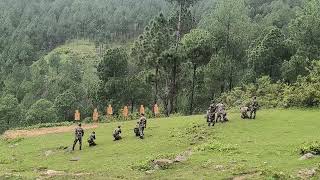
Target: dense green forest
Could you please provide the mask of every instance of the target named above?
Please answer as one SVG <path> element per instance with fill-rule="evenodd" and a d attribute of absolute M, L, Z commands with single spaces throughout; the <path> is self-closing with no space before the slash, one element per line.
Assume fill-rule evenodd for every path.
<path fill-rule="evenodd" d="M 144 0 L 143 2 L 134 0 L 92 0 L 0 0 L 0 122 L 2 130 L 18 126 L 24 126 L 39 123 L 72 120 L 75 109 L 79 109 L 83 118 L 92 116 L 92 111 L 96 106 L 103 115 L 107 104 L 113 104 L 116 116 L 124 105 L 128 105 L 133 115 L 141 104 L 145 105 L 149 115 L 154 103 L 158 103 L 164 116 L 174 113 L 188 114 L 203 112 L 212 99 L 222 99 L 230 106 L 237 106 L 243 104 L 254 95 L 258 95 L 266 107 L 294 107 L 319 106 L 320 102 L 320 0 L 159 0 Z"/>

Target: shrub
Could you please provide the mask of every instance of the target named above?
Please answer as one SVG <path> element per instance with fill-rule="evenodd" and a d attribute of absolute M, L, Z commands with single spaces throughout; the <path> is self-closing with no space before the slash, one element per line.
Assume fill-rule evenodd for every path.
<path fill-rule="evenodd" d="M 56 123 L 43 123 L 32 125 L 33 126 L 21 127 L 16 128 L 13 130 L 25 130 L 32 129 L 45 128 L 52 127 L 65 126 L 69 126 L 73 124 L 73 122 L 58 122 Z"/>
<path fill-rule="evenodd" d="M 199 145 L 195 147 L 195 150 L 200 151 L 211 151 L 224 152 L 228 152 L 226 153 L 230 152 L 235 151 L 238 149 L 236 145 L 227 144 L 223 144 L 218 142 L 209 142 L 211 143 L 206 143 Z"/>
<path fill-rule="evenodd" d="M 57 121 L 57 117 L 56 110 L 53 103 L 45 99 L 41 99 L 36 102 L 36 103 L 32 105 L 28 111 L 27 110 L 26 120 L 29 125 L 41 123 L 55 122 Z"/>
<path fill-rule="evenodd" d="M 92 123 L 93 121 L 92 117 L 86 117 L 83 121 L 83 122 L 88 123 Z"/>
<path fill-rule="evenodd" d="M 299 148 L 300 155 L 301 154 L 311 153 L 316 155 L 320 155 L 320 142 L 316 141 L 311 142 L 305 143 Z"/>
<path fill-rule="evenodd" d="M 312 68 L 307 76 L 303 77 L 299 76 L 296 82 L 292 84 L 286 84 L 280 81 L 273 83 L 272 82 L 269 76 L 265 76 L 258 79 L 256 84 L 250 84 L 235 88 L 231 91 L 223 94 L 219 99 L 224 101 L 228 107 L 237 107 L 247 105 L 251 100 L 253 96 L 258 96 L 259 105 L 265 108 L 270 108 L 279 107 L 283 108 L 298 107 L 319 107 L 320 103 L 320 80 L 319 76 L 320 72 L 320 61 L 314 61 Z"/>

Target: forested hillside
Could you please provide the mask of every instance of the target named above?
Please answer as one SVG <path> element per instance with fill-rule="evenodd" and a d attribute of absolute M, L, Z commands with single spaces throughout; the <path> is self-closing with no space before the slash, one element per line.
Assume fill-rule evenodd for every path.
<path fill-rule="evenodd" d="M 175 113 L 191 114 L 204 111 L 211 100 L 221 97 L 231 105 L 242 104 L 233 100 L 234 88 L 239 87 L 248 98 L 255 95 L 265 96 L 273 93 L 274 89 L 264 93 L 258 92 L 260 86 L 248 92 L 246 84 L 257 86 L 257 79 L 268 75 L 268 82 L 287 86 L 291 93 L 281 93 L 282 97 L 307 91 L 304 95 L 294 97 L 294 102 L 299 102 L 301 97 L 305 103 L 275 103 L 275 106 L 319 106 L 320 96 L 317 91 L 320 81 L 317 77 L 319 73 L 320 45 L 320 0 L 314 0 L 146 0 L 142 1 L 128 0 L 27 0 L 0 0 L 0 122 L 2 129 L 44 122 L 72 120 L 74 110 L 79 108 L 84 118 L 90 116 L 96 106 L 102 114 L 108 104 L 113 104 L 116 115 L 124 105 L 129 105 L 132 112 L 136 112 L 136 108 L 142 103 L 150 112 L 154 103 L 158 103 L 163 114 L 168 115 Z"/>

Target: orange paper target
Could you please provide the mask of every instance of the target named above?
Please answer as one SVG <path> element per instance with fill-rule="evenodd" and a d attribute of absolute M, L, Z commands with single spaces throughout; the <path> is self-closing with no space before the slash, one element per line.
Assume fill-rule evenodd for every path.
<path fill-rule="evenodd" d="M 74 116 L 74 120 L 76 121 L 80 121 L 80 114 L 79 110 L 76 110 Z"/>
<path fill-rule="evenodd" d="M 112 116 L 113 114 L 113 109 L 111 105 L 109 103 L 107 110 L 107 114 L 108 116 Z"/>
<path fill-rule="evenodd" d="M 123 115 L 126 119 L 128 116 L 128 107 L 126 106 L 125 105 L 123 111 Z"/>
<path fill-rule="evenodd" d="M 141 105 L 140 108 L 139 112 L 141 113 L 139 114 L 145 114 L 145 109 L 143 105 Z"/>
<path fill-rule="evenodd" d="M 157 104 L 155 104 L 154 107 L 154 114 L 157 115 L 159 114 L 159 108 Z"/>
<path fill-rule="evenodd" d="M 97 108 L 95 108 L 93 114 L 93 121 L 96 122 L 98 121 L 99 113 L 98 114 Z"/>

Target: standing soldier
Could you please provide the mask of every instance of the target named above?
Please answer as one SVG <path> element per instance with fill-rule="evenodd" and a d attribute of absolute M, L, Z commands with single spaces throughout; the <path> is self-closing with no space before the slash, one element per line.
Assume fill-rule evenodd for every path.
<path fill-rule="evenodd" d="M 145 115 L 144 117 L 144 113 L 142 113 L 140 118 L 139 121 L 139 126 L 140 138 L 143 139 L 144 137 L 144 130 L 146 127 L 147 121 Z"/>
<path fill-rule="evenodd" d="M 257 101 L 257 97 L 255 96 L 254 96 L 251 104 L 250 119 L 255 119 L 256 117 L 256 112 L 259 107 L 259 105 Z"/>
<path fill-rule="evenodd" d="M 95 137 L 95 132 L 92 132 L 92 133 L 89 138 L 88 140 L 89 146 L 95 146 L 98 144 L 95 143 L 96 135 Z"/>
<path fill-rule="evenodd" d="M 215 113 L 216 109 L 214 105 L 212 103 L 208 109 L 207 114 L 207 118 L 208 126 L 210 126 L 212 124 L 213 127 L 215 124 Z"/>
<path fill-rule="evenodd" d="M 79 147 L 80 151 L 82 147 L 82 138 L 84 134 L 84 130 L 81 128 L 81 124 L 79 124 L 77 128 L 75 130 L 75 138 L 72 150 L 74 151 L 75 146 L 78 141 L 79 141 L 80 149 Z"/>
<path fill-rule="evenodd" d="M 119 127 L 115 129 L 113 133 L 114 141 L 116 141 L 122 139 L 121 134 L 122 130 L 121 132 L 121 126 L 117 126 Z"/>

